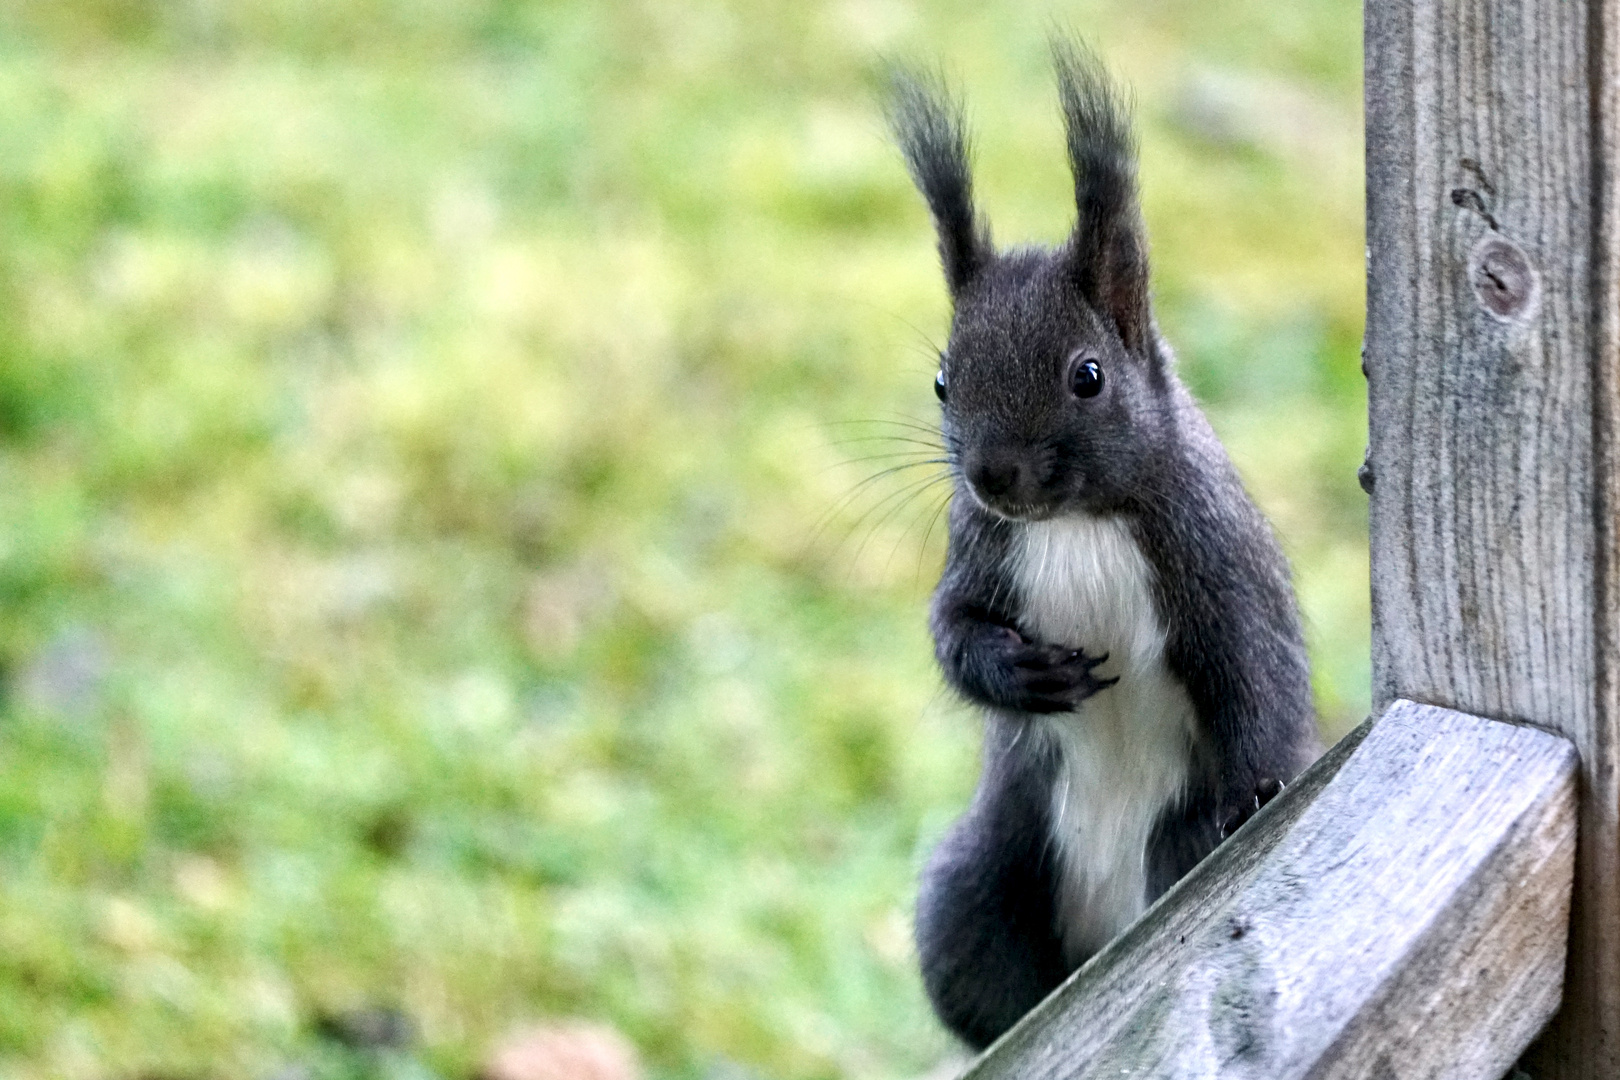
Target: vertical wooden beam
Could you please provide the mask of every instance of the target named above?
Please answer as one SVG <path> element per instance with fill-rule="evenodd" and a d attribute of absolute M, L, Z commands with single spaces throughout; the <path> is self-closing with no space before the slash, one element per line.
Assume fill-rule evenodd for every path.
<path fill-rule="evenodd" d="M 1400 696 L 1486 716 L 1534 722 L 1566 734 L 1581 754 L 1578 854 L 1563 1008 L 1526 1063 L 1535 1080 L 1620 1078 L 1620 559 L 1616 518 L 1620 508 L 1620 258 L 1616 224 L 1620 0 L 1366 0 L 1366 74 L 1369 262 L 1366 363 L 1369 379 L 1374 695 L 1381 706 Z"/>

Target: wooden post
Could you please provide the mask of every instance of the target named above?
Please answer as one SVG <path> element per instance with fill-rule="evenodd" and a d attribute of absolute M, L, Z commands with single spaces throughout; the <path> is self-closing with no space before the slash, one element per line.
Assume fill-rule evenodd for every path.
<path fill-rule="evenodd" d="M 1617 250 L 1617 70 L 1620 0 L 1366 0 L 1366 76 L 1369 252 L 1366 366 L 1369 379 L 1374 692 L 1379 707 L 1400 696 L 1485 716 L 1533 722 L 1566 735 L 1580 751 L 1579 841 L 1564 1002 L 1559 1016 L 1525 1062 L 1534 1080 L 1620 1078 L 1620 567 L 1616 514 L 1620 512 L 1620 356 L 1620 254 Z"/>

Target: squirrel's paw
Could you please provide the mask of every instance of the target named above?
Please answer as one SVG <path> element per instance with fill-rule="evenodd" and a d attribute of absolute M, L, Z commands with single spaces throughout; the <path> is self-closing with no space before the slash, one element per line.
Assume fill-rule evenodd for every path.
<path fill-rule="evenodd" d="M 1034 713 L 1052 713 L 1072 711 L 1088 698 L 1118 682 L 1118 678 L 1099 678 L 1094 671 L 1108 659 L 1107 653 L 1096 657 L 1066 646 L 1032 643 L 1009 629 L 1001 659 L 1011 679 L 1018 709 Z"/>
<path fill-rule="evenodd" d="M 1256 784 L 1251 796 L 1243 801 L 1236 807 L 1228 810 L 1220 823 L 1220 835 L 1223 840 L 1227 838 L 1284 789 L 1284 783 L 1273 778 L 1262 778 Z"/>

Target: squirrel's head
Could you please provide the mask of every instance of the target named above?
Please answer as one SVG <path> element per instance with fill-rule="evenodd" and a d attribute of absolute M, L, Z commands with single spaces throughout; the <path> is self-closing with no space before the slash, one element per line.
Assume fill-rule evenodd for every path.
<path fill-rule="evenodd" d="M 1104 512 L 1122 507 L 1141 487 L 1170 430 L 1171 362 L 1155 331 L 1148 294 L 1148 262 L 1136 188 L 1134 143 L 1127 115 L 1095 57 L 1063 41 L 1053 46 L 1078 212 L 1074 231 L 1062 248 L 996 251 L 973 200 L 968 148 L 961 107 L 933 81 L 905 75 L 895 79 L 891 117 L 906 163 L 932 214 L 953 309 L 952 327 L 934 388 L 942 403 L 942 431 L 959 482 L 989 511 L 1005 518 L 1033 520 L 1076 511 Z"/>

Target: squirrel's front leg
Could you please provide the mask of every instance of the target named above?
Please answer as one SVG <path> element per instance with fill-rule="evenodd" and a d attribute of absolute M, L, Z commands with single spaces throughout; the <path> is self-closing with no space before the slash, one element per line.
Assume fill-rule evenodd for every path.
<path fill-rule="evenodd" d="M 945 595 L 936 598 L 931 625 L 936 644 L 936 655 L 949 682 L 969 699 L 991 707 L 1034 713 L 1071 712 L 1088 698 L 1119 681 L 1115 678 L 1099 678 L 1094 671 L 1108 656 L 1091 656 L 1080 650 L 1031 640 L 1011 623 L 986 608 Z"/>

